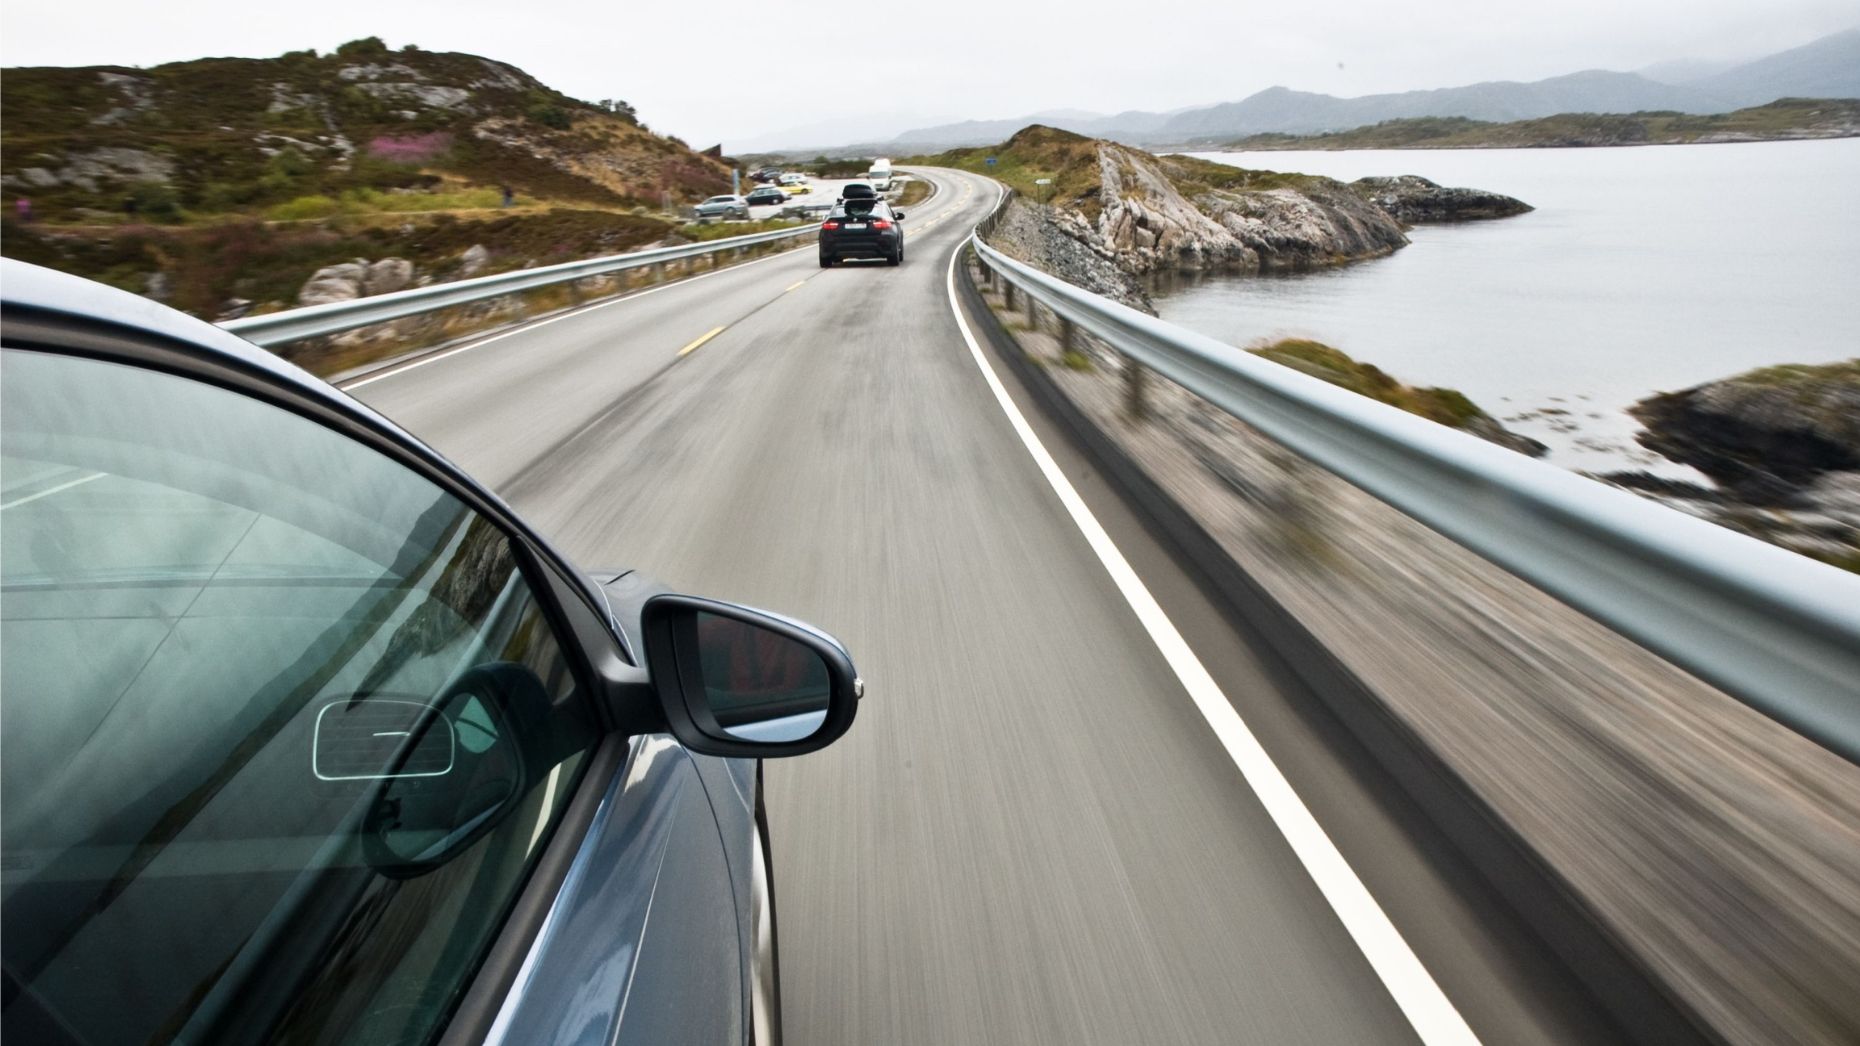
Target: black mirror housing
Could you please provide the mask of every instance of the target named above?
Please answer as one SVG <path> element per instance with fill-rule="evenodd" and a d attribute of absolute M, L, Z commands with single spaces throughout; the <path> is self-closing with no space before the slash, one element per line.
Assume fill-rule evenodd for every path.
<path fill-rule="evenodd" d="M 855 716 L 864 687 L 845 648 L 825 633 L 791 619 L 726 602 L 675 594 L 658 594 L 645 601 L 640 616 L 648 674 L 668 731 L 688 749 L 703 754 L 736 758 L 767 758 L 799 755 L 818 750 L 845 734 Z"/>
<path fill-rule="evenodd" d="M 894 210 L 893 215 L 896 220 L 901 221 L 905 219 L 905 212 L 898 210 Z"/>

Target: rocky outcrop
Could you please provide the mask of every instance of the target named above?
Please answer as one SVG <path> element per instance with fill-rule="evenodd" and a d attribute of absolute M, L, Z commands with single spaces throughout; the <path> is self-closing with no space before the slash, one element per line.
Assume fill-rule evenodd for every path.
<path fill-rule="evenodd" d="M 1673 393 L 1662 393 L 1639 402 L 1630 411 L 1647 428 L 1637 439 L 1649 449 L 1706 473 L 1735 498 L 1753 504 L 1800 505 L 1803 491 L 1824 473 L 1860 469 L 1860 358 L 1845 363 L 1822 366 L 1788 366 L 1767 368 Z"/>
<path fill-rule="evenodd" d="M 1303 270 L 1387 254 L 1408 242 L 1398 221 L 1344 185 L 1324 178 L 1279 177 L 1257 186 L 1211 184 L 1206 170 L 1186 158 L 1161 157 L 1106 141 L 1093 141 L 1034 127 L 1015 140 L 1054 141 L 1077 154 L 1085 149 L 1089 168 L 1071 181 L 1087 186 L 1048 205 L 1030 205 L 1024 216 L 1041 221 L 1017 221 L 997 231 L 997 241 L 1009 250 L 1056 259 L 1090 275 L 1092 287 L 1128 303 L 1133 296 L 1099 267 L 1104 261 L 1132 277 L 1181 270 L 1244 273 Z M 1076 241 L 1082 252 L 1060 246 L 1054 234 Z"/>
<path fill-rule="evenodd" d="M 318 305 L 400 290 L 414 284 L 415 266 L 408 260 L 390 257 L 373 262 L 362 259 L 324 267 L 317 270 L 298 292 L 298 306 Z"/>
<path fill-rule="evenodd" d="M 1365 177 L 1349 184 L 1352 189 L 1405 225 L 1486 220 L 1512 216 L 1534 210 L 1531 206 L 1509 196 L 1478 189 L 1443 187 L 1428 179 L 1414 175 Z"/>
<path fill-rule="evenodd" d="M 1140 282 L 1101 245 L 1094 248 L 1092 231 L 1075 212 L 1063 211 L 1015 197 L 1004 212 L 991 242 L 1024 262 L 1085 289 L 1154 315 L 1155 310 Z"/>

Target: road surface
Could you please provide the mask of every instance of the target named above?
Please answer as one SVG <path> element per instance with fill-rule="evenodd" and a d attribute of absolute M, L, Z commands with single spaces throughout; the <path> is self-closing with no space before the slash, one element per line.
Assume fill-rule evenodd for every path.
<path fill-rule="evenodd" d="M 939 194 L 910 212 L 906 264 L 819 268 L 810 248 L 590 307 L 372 377 L 349 388 L 495 487 L 581 564 L 638 566 L 681 590 L 778 609 L 835 632 L 852 650 L 869 689 L 853 732 L 826 752 L 767 767 L 789 1044 L 1373 1043 L 1418 1041 L 1408 986 L 1379 973 L 1201 713 L 1014 429 L 957 327 L 946 282 L 950 254 L 995 198 L 992 182 L 957 172 L 931 172 Z M 1322 735 L 1275 695 L 1265 674 L 1081 463 L 1036 417 L 1034 427 L 1244 716 L 1459 1014 L 1485 1042 L 1522 1043 L 1605 1039 L 1557 971 L 1534 959 L 1509 918 L 1374 795 L 1385 784 L 1361 766 L 1338 766 Z"/>

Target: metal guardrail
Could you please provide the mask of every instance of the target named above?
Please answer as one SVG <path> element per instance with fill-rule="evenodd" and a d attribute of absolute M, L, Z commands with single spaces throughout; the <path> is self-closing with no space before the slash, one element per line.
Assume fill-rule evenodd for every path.
<path fill-rule="evenodd" d="M 1123 355 L 1190 390 L 1292 450 L 1847 759 L 1860 763 L 1860 577 L 1351 393 L 1071 285 L 1001 253 L 986 243 L 1007 203 L 1006 195 L 970 238 L 981 264 L 1034 300 Z"/>
<path fill-rule="evenodd" d="M 715 253 L 762 245 L 816 233 L 818 222 L 794 228 L 527 269 L 232 320 L 219 326 L 261 346 L 269 347 L 408 317 L 448 306 L 456 306 L 587 277 L 605 275 Z"/>

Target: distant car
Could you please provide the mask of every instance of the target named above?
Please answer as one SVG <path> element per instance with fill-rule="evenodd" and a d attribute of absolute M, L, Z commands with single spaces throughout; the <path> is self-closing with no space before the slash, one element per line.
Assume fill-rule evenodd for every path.
<path fill-rule="evenodd" d="M 752 180 L 758 183 L 773 183 L 783 174 L 779 169 L 765 167 L 752 172 L 750 176 Z"/>
<path fill-rule="evenodd" d="M 764 186 L 751 191 L 745 198 L 747 203 L 754 205 L 764 205 L 785 203 L 789 195 L 780 188 L 773 186 Z"/>
<path fill-rule="evenodd" d="M 696 207 L 697 217 L 701 219 L 724 217 L 749 218 L 749 201 L 738 195 L 720 195 L 710 198 Z"/>
<path fill-rule="evenodd" d="M 399 427 L 313 376 L 226 331 L 124 292 L 10 259 L 0 262 L 0 424 L 5 446 L 4 757 L 4 1033 L 7 1043 L 562 1043 L 770 1045 L 779 1041 L 775 927 L 759 761 L 826 746 L 850 727 L 863 686 L 839 643 L 789 618 L 671 592 L 628 569 L 579 570 L 492 493 Z"/>
<path fill-rule="evenodd" d="M 890 266 L 900 265 L 904 257 L 904 212 L 892 210 L 884 201 L 875 199 L 843 199 L 831 209 L 821 227 L 819 238 L 819 259 L 821 268 L 829 268 L 847 258 L 883 258 Z"/>
<path fill-rule="evenodd" d="M 804 175 L 794 173 L 782 174 L 779 180 L 780 187 L 790 195 L 805 195 L 812 192 L 812 188 Z"/>

